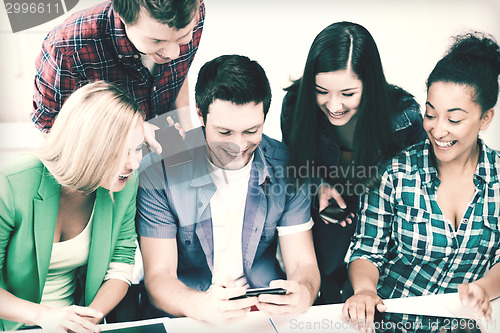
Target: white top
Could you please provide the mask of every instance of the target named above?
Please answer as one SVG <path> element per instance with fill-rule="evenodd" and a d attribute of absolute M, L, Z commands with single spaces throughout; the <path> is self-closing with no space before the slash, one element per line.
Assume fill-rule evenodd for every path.
<path fill-rule="evenodd" d="M 212 283 L 224 276 L 228 276 L 235 281 L 236 286 L 248 286 L 247 281 L 244 275 L 242 248 L 242 235 L 244 215 L 245 208 L 251 169 L 253 160 L 253 156 L 247 165 L 238 170 L 227 170 L 219 168 L 209 161 L 209 166 L 210 174 L 217 189 L 210 201 L 210 205 L 213 229 L 213 243 L 214 249 L 213 256 L 214 262 Z M 277 227 L 278 235 L 281 237 L 305 231 L 311 229 L 313 225 L 312 219 L 305 223 L 292 226 Z M 280 253 L 278 253 L 276 258 L 280 261 Z"/>
<path fill-rule="evenodd" d="M 156 64 L 152 59 L 151 57 L 145 54 L 141 54 L 141 61 L 146 68 L 148 68 L 148 69 L 153 76 L 154 76 L 154 72 Z"/>
<path fill-rule="evenodd" d="M 76 280 L 75 278 L 76 268 L 86 264 L 88 260 L 90 247 L 92 216 L 93 218 L 93 210 L 89 221 L 83 231 L 75 237 L 71 239 L 53 244 L 48 273 L 42 295 L 41 304 L 49 306 L 53 308 L 58 308 L 73 305 L 74 301 L 75 284 Z"/>
<path fill-rule="evenodd" d="M 244 275 L 242 253 L 242 237 L 243 221 L 251 169 L 252 165 L 253 157 L 248 164 L 239 170 L 227 170 L 219 168 L 210 162 L 210 174 L 217 189 L 210 201 L 210 205 L 213 229 L 214 262 L 213 271 L 213 281 L 223 276 L 228 276 L 235 281 L 237 286 L 243 286 L 248 284 Z"/>

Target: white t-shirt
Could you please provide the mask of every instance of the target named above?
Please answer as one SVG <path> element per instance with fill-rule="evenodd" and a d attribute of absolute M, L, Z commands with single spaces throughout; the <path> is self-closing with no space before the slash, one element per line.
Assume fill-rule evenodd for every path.
<path fill-rule="evenodd" d="M 236 286 L 248 286 L 247 281 L 244 275 L 242 250 L 242 238 L 243 222 L 253 157 L 247 165 L 238 170 L 227 170 L 219 168 L 209 161 L 210 174 L 217 189 L 210 201 L 210 205 L 213 229 L 214 262 L 212 283 L 223 276 L 228 276 L 235 281 Z M 284 236 L 308 230 L 313 227 L 313 222 L 311 218 L 307 223 L 291 226 L 277 227 L 278 235 Z M 280 253 L 277 253 L 277 258 L 280 263 Z"/>
<path fill-rule="evenodd" d="M 253 157 L 249 164 L 238 170 L 227 170 L 219 168 L 210 162 L 211 176 L 217 189 L 210 201 L 210 205 L 213 229 L 213 242 L 214 250 L 213 281 L 222 276 L 228 276 L 235 281 L 237 286 L 243 286 L 248 284 L 244 275 L 242 253 L 242 234 L 244 214 Z"/>
<path fill-rule="evenodd" d="M 156 64 L 151 57 L 145 54 L 141 54 L 141 61 L 144 66 L 148 69 L 153 76 L 154 76 L 154 72 Z"/>

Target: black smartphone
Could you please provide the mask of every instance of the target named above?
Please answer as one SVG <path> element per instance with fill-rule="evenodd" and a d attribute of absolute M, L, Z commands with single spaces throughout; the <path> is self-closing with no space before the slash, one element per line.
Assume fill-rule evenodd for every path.
<path fill-rule="evenodd" d="M 330 205 L 326 207 L 326 208 L 319 212 L 320 216 L 325 220 L 329 222 L 334 223 L 344 220 L 352 213 L 356 213 L 358 208 L 359 202 L 359 198 L 356 196 L 343 196 L 344 201 L 347 207 L 344 209 L 340 208 L 337 203 L 334 199 L 330 200 Z"/>
<path fill-rule="evenodd" d="M 263 288 L 258 288 L 248 289 L 244 295 L 239 296 L 231 298 L 229 299 L 231 300 L 244 299 L 242 298 L 253 297 L 258 296 L 262 294 L 269 294 L 284 295 L 288 292 L 284 289 L 280 288 L 265 287 Z"/>
<path fill-rule="evenodd" d="M 192 159 L 184 140 L 177 129 L 173 125 L 165 128 L 161 128 L 155 131 L 155 138 L 158 143 L 162 146 L 162 151 L 161 155 L 163 159 L 166 166 L 171 167 L 191 162 Z"/>

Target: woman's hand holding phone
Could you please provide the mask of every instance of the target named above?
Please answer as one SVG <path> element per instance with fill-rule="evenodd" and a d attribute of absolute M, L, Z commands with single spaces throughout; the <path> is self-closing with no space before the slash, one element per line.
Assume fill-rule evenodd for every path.
<path fill-rule="evenodd" d="M 319 210 L 320 216 L 325 223 L 338 223 L 344 228 L 347 224 L 352 224 L 352 219 L 354 216 L 353 212 L 350 213 L 346 211 L 348 207 L 339 192 L 332 186 L 326 183 L 320 185 L 318 196 L 319 206 Z M 332 204 L 331 201 L 335 201 Z"/>

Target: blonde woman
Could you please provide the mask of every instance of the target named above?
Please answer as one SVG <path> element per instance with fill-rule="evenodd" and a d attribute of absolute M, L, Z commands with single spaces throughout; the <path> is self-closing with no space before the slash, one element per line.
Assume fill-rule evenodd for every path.
<path fill-rule="evenodd" d="M 0 172 L 0 330 L 10 330 L 28 326 L 39 326 L 49 332 L 96 332 L 100 329 L 96 324 L 117 305 L 127 292 L 131 277 L 135 250 L 135 201 L 137 186 L 135 172 L 142 156 L 144 114 L 141 108 L 130 96 L 111 84 L 103 82 L 95 82 L 82 87 L 72 94 L 62 108 L 47 139 L 35 154 L 26 154 Z"/>

